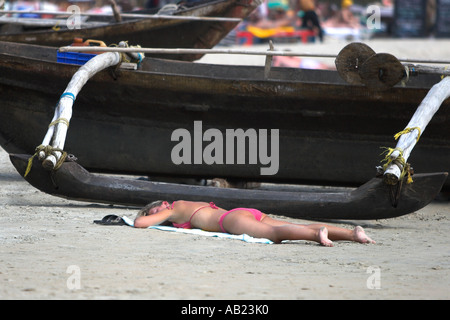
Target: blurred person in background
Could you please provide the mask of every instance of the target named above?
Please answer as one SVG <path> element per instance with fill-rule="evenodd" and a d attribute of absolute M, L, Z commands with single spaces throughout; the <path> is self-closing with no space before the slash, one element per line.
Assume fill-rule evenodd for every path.
<path fill-rule="evenodd" d="M 296 9 L 299 13 L 302 19 L 302 28 L 312 28 L 310 29 L 317 28 L 318 30 L 318 35 L 321 42 L 323 42 L 323 30 L 320 23 L 319 18 L 316 12 L 316 6 L 314 0 L 294 0 L 296 1 L 292 7 Z"/>

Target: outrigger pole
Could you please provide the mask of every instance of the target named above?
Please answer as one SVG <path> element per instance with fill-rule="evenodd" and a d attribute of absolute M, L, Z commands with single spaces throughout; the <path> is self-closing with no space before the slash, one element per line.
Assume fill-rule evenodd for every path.
<path fill-rule="evenodd" d="M 46 169 L 53 170 L 57 170 L 65 160 L 67 155 L 63 150 L 65 143 L 67 132 L 72 114 L 72 108 L 78 94 L 89 79 L 97 73 L 106 68 L 117 65 L 122 62 L 123 56 L 117 52 L 111 52 L 94 57 L 78 69 L 67 86 L 64 92 L 61 96 L 55 109 L 54 116 L 46 134 L 40 146 L 36 147 L 36 153 L 29 159 L 29 163 L 25 175 L 26 177 L 31 169 L 33 158 L 36 156 L 43 161 L 43 165 Z M 136 55 L 129 53 L 131 59 L 141 60 L 142 56 L 135 57 Z M 128 43 L 121 41 L 118 46 L 128 46 Z"/>
<path fill-rule="evenodd" d="M 325 54 L 301 52 L 297 52 L 285 50 L 271 50 L 263 51 L 239 49 L 216 49 L 218 48 L 208 49 L 182 48 L 129 48 L 107 47 L 78 47 L 66 46 L 59 48 L 59 51 L 64 52 L 120 52 L 124 53 L 137 52 L 141 52 L 147 54 L 237 54 L 250 55 L 273 56 L 293 56 L 306 57 L 329 58 L 337 58 L 338 56 L 334 54 Z M 450 64 L 450 60 L 439 59 L 435 60 L 427 60 L 416 58 L 398 58 L 399 61 L 408 62 L 413 62 L 433 64 Z"/>

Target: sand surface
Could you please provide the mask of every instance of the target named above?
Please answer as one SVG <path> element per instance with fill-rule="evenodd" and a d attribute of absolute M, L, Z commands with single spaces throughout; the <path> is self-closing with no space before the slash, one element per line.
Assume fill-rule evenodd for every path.
<path fill-rule="evenodd" d="M 262 299 L 450 299 L 450 248 L 447 242 L 450 225 L 450 202 L 436 201 L 418 212 L 396 219 L 369 221 L 333 221 L 335 225 L 350 227 L 361 224 L 378 244 L 366 245 L 338 241 L 333 248 L 321 247 L 315 243 L 302 241 L 277 245 L 253 244 L 235 240 L 212 238 L 154 230 L 144 230 L 121 226 L 100 226 L 92 222 L 109 214 L 134 216 L 137 209 L 72 201 L 47 195 L 35 189 L 23 180 L 10 163 L 7 153 L 0 148 L 0 299 Z M 444 59 L 450 51 L 450 42 L 425 39 L 421 41 L 375 41 L 370 44 L 377 51 L 386 51 L 401 56 L 425 56 Z M 294 48 L 320 52 L 337 53 L 346 43 L 331 42 L 327 44 L 300 45 Z M 308 221 L 280 218 L 304 224 Z"/>

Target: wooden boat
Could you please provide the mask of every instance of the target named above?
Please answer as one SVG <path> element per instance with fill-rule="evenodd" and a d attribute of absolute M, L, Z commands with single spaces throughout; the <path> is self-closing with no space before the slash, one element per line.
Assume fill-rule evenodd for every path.
<path fill-rule="evenodd" d="M 211 48 L 221 41 L 239 22 L 221 21 L 194 21 L 163 19 L 147 19 L 123 18 L 123 22 L 113 22 L 107 25 L 95 26 L 79 29 L 68 29 L 63 26 L 58 30 L 50 28 L 38 29 L 28 29 L 12 33 L 0 32 L 0 41 L 4 41 L 53 46 L 57 47 L 71 44 L 75 38 L 103 40 L 107 44 L 114 44 L 120 41 L 127 41 L 131 44 L 144 46 L 163 47 Z M 210 0 L 185 5 L 172 14 L 176 16 L 245 18 L 262 2 L 258 0 L 247 0 L 243 1 L 233 0 Z M 171 55 L 169 59 L 194 60 L 200 56 Z"/>
<path fill-rule="evenodd" d="M 57 171 L 48 171 L 43 168 L 41 163 L 35 158 L 32 171 L 25 177 L 29 183 L 38 189 L 49 194 L 75 200 L 127 205 L 142 206 L 152 201 L 163 199 L 170 201 L 182 199 L 194 201 L 212 201 L 219 206 L 227 208 L 240 207 L 256 207 L 264 212 L 300 218 L 319 219 L 342 219 L 363 220 L 392 218 L 414 212 L 424 207 L 436 197 L 447 177 L 447 173 L 419 174 L 415 175 L 415 182 L 411 184 L 404 184 L 397 196 L 395 205 L 393 205 L 390 197 L 391 187 L 383 183 L 382 179 L 374 178 L 355 190 L 336 192 L 293 192 L 266 190 L 256 190 L 194 186 L 136 180 L 91 174 L 75 162 L 64 162 Z M 11 154 L 10 159 L 17 170 L 23 176 L 27 167 L 30 155 L 19 155 Z"/>
<path fill-rule="evenodd" d="M 394 133 L 402 130 L 431 86 L 441 80 L 439 75 L 421 75 L 411 78 L 405 87 L 400 86 L 381 92 L 370 91 L 363 86 L 349 85 L 342 80 L 336 71 L 272 68 L 268 78 L 264 78 L 264 67 L 225 66 L 157 59 L 147 57 L 138 71 L 104 70 L 89 80 L 77 97 L 65 147 L 66 151 L 75 155 L 80 165 L 92 172 L 107 172 L 141 174 L 152 176 L 181 177 L 206 179 L 220 177 L 230 179 L 292 183 L 336 184 L 357 186 L 375 177 L 375 167 L 380 164 L 382 147 L 395 147 Z M 55 105 L 78 66 L 56 63 L 56 49 L 13 43 L 0 43 L 0 94 L 2 101 L 0 108 L 0 144 L 7 152 L 31 154 L 41 142 L 53 115 Z M 279 169 L 275 175 L 261 175 L 261 167 L 268 167 L 259 160 L 256 164 L 249 164 L 248 158 L 243 164 L 206 164 L 204 160 L 197 164 L 174 164 L 170 153 L 179 142 L 170 140 L 175 129 L 186 129 L 194 137 L 194 121 L 201 122 L 203 132 L 214 127 L 225 135 L 227 129 L 279 130 Z M 446 101 L 433 118 L 408 160 L 417 173 L 436 172 L 448 172 L 450 168 L 450 101 Z M 202 148 L 211 142 L 201 141 Z M 444 187 L 449 187 L 448 180 Z"/>

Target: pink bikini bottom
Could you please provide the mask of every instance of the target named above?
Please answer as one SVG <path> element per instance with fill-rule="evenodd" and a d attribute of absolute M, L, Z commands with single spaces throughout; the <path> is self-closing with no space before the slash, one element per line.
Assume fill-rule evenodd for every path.
<path fill-rule="evenodd" d="M 223 221 L 226 216 L 232 212 L 239 210 L 243 210 L 252 213 L 257 221 L 261 221 L 262 216 L 262 212 L 256 209 L 250 208 L 236 208 L 226 212 L 220 216 L 219 220 L 219 224 L 221 229 L 224 233 L 227 233 L 223 226 Z"/>

